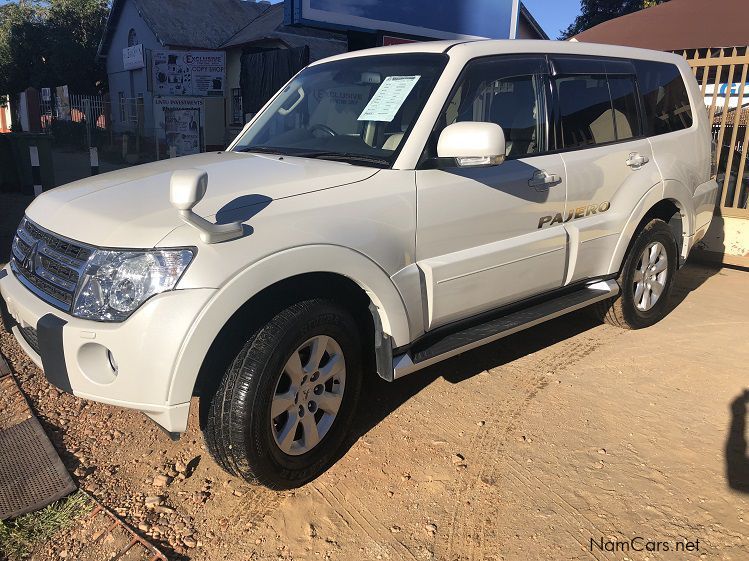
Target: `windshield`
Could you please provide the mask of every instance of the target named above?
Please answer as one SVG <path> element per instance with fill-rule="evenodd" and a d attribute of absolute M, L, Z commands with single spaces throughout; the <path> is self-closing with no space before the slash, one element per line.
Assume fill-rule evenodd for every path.
<path fill-rule="evenodd" d="M 447 57 L 440 54 L 400 54 L 350 58 L 309 67 L 288 84 L 238 141 L 234 151 L 274 153 L 296 156 L 348 161 L 355 164 L 379 167 L 389 167 L 418 117 L 447 61 Z"/>

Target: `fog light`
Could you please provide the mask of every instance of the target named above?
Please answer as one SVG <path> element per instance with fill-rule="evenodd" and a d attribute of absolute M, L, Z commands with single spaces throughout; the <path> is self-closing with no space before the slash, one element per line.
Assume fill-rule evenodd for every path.
<path fill-rule="evenodd" d="M 112 350 L 107 350 L 107 357 L 109 361 L 110 366 L 115 374 L 119 373 L 118 372 L 118 366 L 116 361 L 111 351 Z"/>

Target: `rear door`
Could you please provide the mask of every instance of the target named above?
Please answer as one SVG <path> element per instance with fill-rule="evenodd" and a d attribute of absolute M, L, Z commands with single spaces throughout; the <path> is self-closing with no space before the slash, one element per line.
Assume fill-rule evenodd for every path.
<path fill-rule="evenodd" d="M 422 273 L 427 303 L 426 325 L 429 329 L 541 293 L 561 286 L 565 267 L 566 236 L 561 220 L 550 225 L 552 218 L 564 214 L 566 181 L 563 161 L 559 154 L 550 154 L 547 133 L 548 66 L 545 56 L 503 56 L 478 59 L 468 65 L 437 124 L 427 156 L 436 156 L 436 141 L 443 127 L 456 122 L 469 121 L 495 122 L 503 128 L 507 143 L 507 160 L 499 166 L 476 168 L 445 167 L 417 170 L 417 263 Z"/>
<path fill-rule="evenodd" d="M 565 284 L 606 274 L 621 232 L 636 204 L 649 189 L 661 182 L 661 177 L 653 156 L 651 145 L 643 129 L 635 66 L 627 59 L 602 59 L 591 57 L 560 56 L 551 58 L 552 78 L 556 112 L 556 137 L 567 172 L 567 208 L 563 221 L 569 240 L 569 262 L 564 280 Z"/>

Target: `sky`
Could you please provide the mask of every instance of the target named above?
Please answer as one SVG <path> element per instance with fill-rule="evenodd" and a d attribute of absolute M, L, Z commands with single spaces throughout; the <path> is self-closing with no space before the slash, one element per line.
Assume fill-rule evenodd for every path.
<path fill-rule="evenodd" d="M 552 39 L 557 39 L 561 30 L 566 29 L 580 12 L 580 0 L 522 0 L 525 5 L 547 34 Z"/>

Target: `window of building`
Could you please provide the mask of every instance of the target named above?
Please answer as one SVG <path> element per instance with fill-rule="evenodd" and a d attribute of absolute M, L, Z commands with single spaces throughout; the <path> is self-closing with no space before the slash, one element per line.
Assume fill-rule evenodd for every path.
<path fill-rule="evenodd" d="M 640 91 L 643 98 L 646 125 L 651 136 L 669 133 L 688 128 L 692 126 L 693 120 L 690 103 L 685 84 L 677 67 L 672 64 L 648 61 L 635 61 Z"/>
<path fill-rule="evenodd" d="M 467 121 L 490 122 L 500 125 L 505 133 L 508 157 L 522 157 L 540 153 L 546 149 L 546 122 L 545 79 L 547 72 L 546 62 L 543 58 L 531 57 L 503 57 L 499 59 L 483 59 L 470 64 L 462 81 L 453 95 L 441 120 L 439 130 L 450 124 Z"/>
<path fill-rule="evenodd" d="M 138 40 L 136 31 L 135 30 L 131 28 L 128 33 L 128 47 L 132 47 L 138 44 Z"/>
<path fill-rule="evenodd" d="M 232 125 L 244 125 L 244 118 L 241 88 L 233 88 L 231 91 L 231 105 Z"/>
<path fill-rule="evenodd" d="M 125 96 L 124 92 L 118 92 L 118 102 L 119 114 L 120 122 L 124 123 L 126 120 Z"/>

